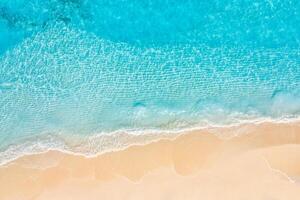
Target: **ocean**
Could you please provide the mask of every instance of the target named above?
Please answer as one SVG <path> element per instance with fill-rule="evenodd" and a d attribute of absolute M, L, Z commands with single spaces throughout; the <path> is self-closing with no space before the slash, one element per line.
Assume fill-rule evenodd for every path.
<path fill-rule="evenodd" d="M 36 153 L 52 149 L 73 151 L 69 144 L 74 139 L 81 141 L 99 136 L 110 136 L 116 141 L 115 133 L 139 134 L 156 133 L 154 134 L 178 132 L 182 130 L 260 122 L 265 120 L 274 121 L 286 121 L 300 118 L 300 2 L 296 0 L 283 1 L 267 0 L 246 0 L 242 1 L 214 0 L 210 1 L 188 0 L 161 1 L 157 0 L 29 0 L 0 0 L 0 163 L 24 154 Z M 96 148 L 92 153 L 99 153 Z"/>

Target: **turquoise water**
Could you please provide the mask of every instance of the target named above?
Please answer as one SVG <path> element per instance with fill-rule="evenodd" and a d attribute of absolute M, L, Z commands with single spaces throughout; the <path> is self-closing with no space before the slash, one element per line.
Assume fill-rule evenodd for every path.
<path fill-rule="evenodd" d="M 244 121 L 266 119 L 292 119 L 300 116 L 300 2 L 296 0 L 283 1 L 261 0 L 229 1 L 225 0 L 203 1 L 195 0 L 175 1 L 143 0 L 118 0 L 114 1 L 100 0 L 0 0 L 0 150 L 4 152 L 13 145 L 29 140 L 34 140 L 40 136 L 57 134 L 86 136 L 123 130 L 128 132 L 136 130 L 159 130 L 163 131 L 239 123 Z M 51 140 L 51 146 L 56 142 Z"/>

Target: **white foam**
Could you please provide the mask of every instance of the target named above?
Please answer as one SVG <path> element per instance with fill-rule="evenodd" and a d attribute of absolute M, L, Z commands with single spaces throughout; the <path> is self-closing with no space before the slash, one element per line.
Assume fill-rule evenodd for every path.
<path fill-rule="evenodd" d="M 110 132 L 101 132 L 87 137 L 81 136 L 77 136 L 73 137 L 67 134 L 44 134 L 38 137 L 27 138 L 20 143 L 11 145 L 4 151 L 0 153 L 0 166 L 5 165 L 19 158 L 24 156 L 44 153 L 53 150 L 69 154 L 85 156 L 86 157 L 94 157 L 108 152 L 121 150 L 133 145 L 142 145 L 165 138 L 173 139 L 183 134 L 195 131 L 208 129 L 209 130 L 213 130 L 225 128 L 232 128 L 244 125 L 258 125 L 264 123 L 296 123 L 300 121 L 300 118 L 283 118 L 279 119 L 263 118 L 252 120 L 245 120 L 239 123 L 224 125 L 213 125 L 198 127 L 193 127 L 181 129 L 165 130 L 158 129 L 138 130 L 121 130 Z M 233 134 L 234 137 L 241 133 Z"/>

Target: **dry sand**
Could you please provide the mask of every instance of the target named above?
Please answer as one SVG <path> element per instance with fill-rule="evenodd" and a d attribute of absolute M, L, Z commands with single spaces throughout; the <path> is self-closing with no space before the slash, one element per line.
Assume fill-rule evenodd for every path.
<path fill-rule="evenodd" d="M 264 123 L 259 125 L 245 125 L 237 127 L 195 131 L 183 134 L 174 139 L 164 139 L 144 145 L 136 145 L 120 151 L 107 153 L 91 158 L 54 151 L 36 155 L 24 156 L 0 168 L 0 200 L 7 200 L 97 200 L 158 199 L 175 200 L 179 199 L 224 200 L 277 200 L 282 199 L 291 200 L 300 200 L 300 123 Z M 239 132 L 244 132 L 236 136 L 230 137 Z"/>

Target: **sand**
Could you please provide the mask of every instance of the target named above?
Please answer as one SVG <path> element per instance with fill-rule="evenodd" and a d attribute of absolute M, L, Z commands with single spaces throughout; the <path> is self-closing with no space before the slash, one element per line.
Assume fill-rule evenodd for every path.
<path fill-rule="evenodd" d="M 187 132 L 173 139 L 163 139 L 143 145 L 135 145 L 119 151 L 110 152 L 91 158 L 54 151 L 50 151 L 42 154 L 24 156 L 5 165 L 0 167 L 0 200 L 7 200 L 101 200 L 128 199 L 132 200 L 151 199 L 170 199 L 239 200 L 276 200 L 280 199 L 295 200 L 300 199 L 300 123 L 267 123 L 257 125 L 251 124 L 228 128 L 219 128 Z"/>

